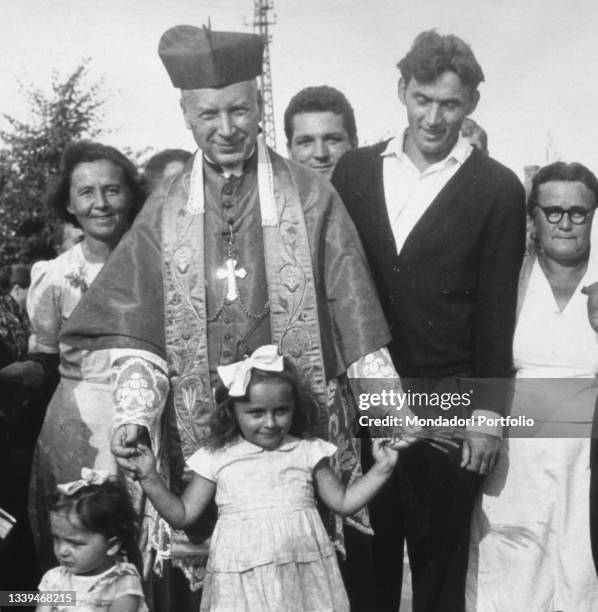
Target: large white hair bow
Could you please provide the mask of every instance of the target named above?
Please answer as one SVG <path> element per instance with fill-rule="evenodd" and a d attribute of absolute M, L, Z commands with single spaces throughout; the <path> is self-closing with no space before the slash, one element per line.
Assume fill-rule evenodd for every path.
<path fill-rule="evenodd" d="M 283 361 L 283 357 L 279 354 L 277 345 L 265 345 L 255 350 L 252 355 L 241 361 L 232 364 L 217 367 L 218 374 L 229 391 L 230 397 L 240 397 L 244 396 L 251 378 L 251 370 L 254 368 L 267 371 L 278 372 L 282 372 L 284 367 Z"/>
<path fill-rule="evenodd" d="M 57 485 L 58 490 L 68 496 L 71 496 L 81 489 L 91 485 L 100 485 L 109 480 L 111 473 L 104 470 L 95 470 L 84 467 L 81 470 L 81 478 L 82 479 L 63 484 Z"/>

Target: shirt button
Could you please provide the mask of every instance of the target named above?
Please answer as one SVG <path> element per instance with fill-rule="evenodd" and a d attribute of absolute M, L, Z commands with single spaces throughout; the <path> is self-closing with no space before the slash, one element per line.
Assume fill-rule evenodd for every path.
<path fill-rule="evenodd" d="M 233 189 L 232 186 L 228 185 L 225 185 L 222 191 L 226 195 L 230 195 L 233 193 Z"/>
<path fill-rule="evenodd" d="M 230 341 L 232 337 L 232 334 L 228 333 L 225 333 L 224 335 L 224 339 L 228 341 Z"/>
<path fill-rule="evenodd" d="M 229 325 L 231 322 L 232 321 L 228 318 L 225 318 L 224 321 L 225 324 Z"/>
<path fill-rule="evenodd" d="M 228 209 L 232 208 L 233 206 L 233 202 L 229 200 L 230 201 L 227 201 L 223 202 L 223 206 Z"/>
<path fill-rule="evenodd" d="M 223 357 L 227 358 L 231 357 L 232 353 L 230 351 L 226 350 L 222 352 Z"/>

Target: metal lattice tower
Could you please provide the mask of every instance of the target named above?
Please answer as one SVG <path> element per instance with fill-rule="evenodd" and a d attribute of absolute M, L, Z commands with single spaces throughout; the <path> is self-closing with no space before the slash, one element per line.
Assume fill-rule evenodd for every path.
<path fill-rule="evenodd" d="M 271 70 L 270 57 L 270 48 L 271 38 L 268 27 L 276 23 L 274 15 L 272 20 L 269 20 L 268 12 L 273 9 L 273 0 L 254 0 L 254 16 L 253 27 L 254 33 L 261 35 L 264 40 L 263 74 L 258 78 L 263 98 L 262 123 L 265 139 L 268 145 L 273 148 L 276 148 L 276 140 L 274 114 Z"/>

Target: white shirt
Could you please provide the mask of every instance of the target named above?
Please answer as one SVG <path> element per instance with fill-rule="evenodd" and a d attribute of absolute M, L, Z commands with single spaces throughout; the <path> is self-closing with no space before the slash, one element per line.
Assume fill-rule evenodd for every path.
<path fill-rule="evenodd" d="M 454 147 L 444 159 L 430 166 L 421 173 L 403 150 L 404 136 L 391 139 L 386 149 L 381 153 L 383 159 L 383 174 L 384 192 L 389 219 L 395 242 L 397 253 L 401 251 L 408 236 L 435 198 L 470 155 L 474 148 L 460 135 Z"/>
<path fill-rule="evenodd" d="M 383 158 L 383 174 L 384 192 L 387 210 L 395 242 L 397 254 L 401 251 L 408 236 L 434 200 L 471 154 L 473 148 L 464 137 L 460 135 L 452 150 L 445 158 L 420 172 L 403 150 L 405 135 L 390 140 L 386 148 L 381 154 Z M 483 426 L 479 425 L 474 428 L 478 433 L 486 433 L 500 437 L 502 428 L 498 425 Z M 485 409 L 477 409 L 472 412 L 474 417 L 485 416 L 495 418 L 497 414 Z"/>

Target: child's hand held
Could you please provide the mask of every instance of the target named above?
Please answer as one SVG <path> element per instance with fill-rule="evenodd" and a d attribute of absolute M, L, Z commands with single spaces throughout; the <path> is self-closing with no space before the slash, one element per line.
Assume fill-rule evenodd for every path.
<path fill-rule="evenodd" d="M 146 445 L 138 443 L 135 448 L 135 454 L 127 458 L 116 456 L 115 459 L 120 466 L 134 476 L 138 480 L 144 480 L 156 473 L 156 464 L 155 457 L 151 449 Z"/>
<path fill-rule="evenodd" d="M 390 472 L 394 468 L 398 460 L 398 450 L 399 446 L 395 444 L 392 440 L 378 438 L 373 440 L 372 445 L 372 455 L 378 466 L 389 470 Z"/>

